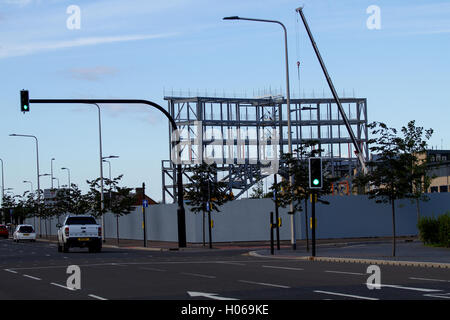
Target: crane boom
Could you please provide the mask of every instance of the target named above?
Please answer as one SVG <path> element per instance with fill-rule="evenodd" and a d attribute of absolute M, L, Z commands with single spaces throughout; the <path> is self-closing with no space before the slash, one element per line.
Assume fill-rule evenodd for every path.
<path fill-rule="evenodd" d="M 355 148 L 355 151 L 363 172 L 366 172 L 366 168 L 364 158 L 360 147 L 358 143 L 345 113 L 341 103 L 331 79 L 326 68 L 319 51 L 311 32 L 308 25 L 305 17 L 302 10 L 304 8 L 300 7 L 295 10 L 299 13 L 302 20 L 311 42 L 324 74 L 326 78 L 328 84 L 338 107 L 338 109 L 341 115 L 351 139 L 353 144 Z"/>

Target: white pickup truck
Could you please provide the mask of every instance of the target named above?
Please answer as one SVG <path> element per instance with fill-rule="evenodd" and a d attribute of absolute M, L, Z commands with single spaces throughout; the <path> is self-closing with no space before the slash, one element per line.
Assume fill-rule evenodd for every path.
<path fill-rule="evenodd" d="M 88 247 L 90 252 L 100 252 L 102 247 L 102 229 L 100 225 L 98 225 L 94 217 L 89 215 L 82 215 L 72 216 L 68 215 L 62 224 L 57 224 L 58 232 L 57 231 L 58 247 L 58 252 L 68 252 L 70 247 L 79 247 L 81 248 Z"/>

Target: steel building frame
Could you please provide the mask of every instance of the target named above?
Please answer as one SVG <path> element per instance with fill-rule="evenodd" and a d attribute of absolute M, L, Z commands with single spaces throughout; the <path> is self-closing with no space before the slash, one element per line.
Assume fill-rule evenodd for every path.
<path fill-rule="evenodd" d="M 167 96 L 163 98 L 168 101 L 168 112 L 174 119 L 180 129 L 184 183 L 188 182 L 192 166 L 209 153 L 209 160 L 216 163 L 219 171 L 217 179 L 227 182 L 229 190 L 238 198 L 259 180 L 267 177 L 263 169 L 268 164 L 260 159 L 267 151 L 267 145 L 261 144 L 262 138 L 273 137 L 274 133 L 278 133 L 277 146 L 277 151 L 287 152 L 288 145 L 286 107 L 286 99 L 281 96 L 271 96 L 259 98 L 180 97 L 179 97 Z M 359 167 L 357 158 L 353 151 L 352 141 L 334 99 L 330 98 L 311 98 L 309 99 L 291 99 L 291 116 L 292 146 L 294 151 L 303 143 L 313 140 L 319 141 L 319 147 L 325 151 L 320 155 L 330 163 L 332 175 L 348 180 Z M 342 98 L 341 102 L 345 109 L 346 115 L 363 153 L 364 159 L 368 160 L 368 137 L 367 98 Z M 176 202 L 176 179 L 175 168 L 171 160 L 162 160 L 162 194 L 164 204 L 169 198 Z M 172 144 L 172 133 L 169 127 L 169 149 Z M 280 175 L 283 175 L 283 163 L 280 162 Z M 232 154 L 227 150 L 226 146 L 232 146 L 233 150 Z"/>

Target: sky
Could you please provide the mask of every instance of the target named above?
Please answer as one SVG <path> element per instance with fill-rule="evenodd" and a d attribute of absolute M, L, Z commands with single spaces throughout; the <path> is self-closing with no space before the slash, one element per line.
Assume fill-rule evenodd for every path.
<path fill-rule="evenodd" d="M 397 129 L 416 119 L 416 125 L 435 129 L 429 145 L 450 150 L 449 103 L 450 1 L 438 0 L 339 0 L 226 0 L 0 0 L 0 157 L 4 163 L 5 188 L 11 188 L 15 195 L 30 189 L 29 179 L 36 189 L 36 156 L 34 139 L 8 136 L 13 133 L 35 135 L 39 143 L 40 174 L 50 173 L 52 157 L 54 175 L 62 185 L 67 184 L 68 174 L 62 167 L 70 168 L 71 181 L 87 192 L 86 180 L 99 177 L 98 111 L 96 107 L 87 105 L 54 105 L 32 104 L 27 115 L 20 112 L 19 91 L 29 89 L 31 99 L 44 98 L 116 98 L 147 99 L 167 107 L 164 96 L 183 92 L 251 97 L 255 92 L 271 89 L 286 91 L 283 31 L 278 25 L 245 21 L 224 21 L 222 17 L 231 16 L 277 20 L 287 25 L 291 97 L 331 96 L 318 62 L 301 21 L 295 9 L 301 6 L 334 84 L 341 96 L 367 97 L 368 121 L 381 121 Z M 139 187 L 145 182 L 148 196 L 161 201 L 161 160 L 169 159 L 168 122 L 159 111 L 140 105 L 102 105 L 101 109 L 103 156 L 116 155 L 120 157 L 111 161 L 112 177 L 123 174 L 122 184 L 131 187 Z M 42 189 L 50 187 L 51 179 L 44 175 L 40 180 Z M 371 5 L 379 8 L 379 15 L 375 17 Z M 108 164 L 104 168 L 104 176 L 108 177 Z M 299 80 L 297 62 L 301 62 Z M 378 28 L 371 28 L 374 22 Z"/>

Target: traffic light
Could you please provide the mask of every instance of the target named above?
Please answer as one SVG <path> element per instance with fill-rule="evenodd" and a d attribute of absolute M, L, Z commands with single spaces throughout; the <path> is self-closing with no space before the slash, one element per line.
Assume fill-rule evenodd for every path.
<path fill-rule="evenodd" d="M 29 112 L 30 107 L 29 106 L 29 94 L 28 90 L 22 90 L 20 91 L 21 99 L 21 111 L 24 112 Z"/>
<path fill-rule="evenodd" d="M 309 187 L 312 189 L 322 189 L 323 185 L 322 164 L 322 158 L 309 158 Z"/>

